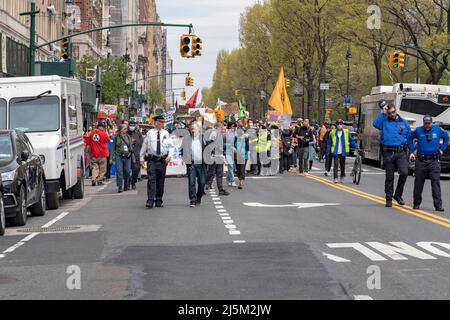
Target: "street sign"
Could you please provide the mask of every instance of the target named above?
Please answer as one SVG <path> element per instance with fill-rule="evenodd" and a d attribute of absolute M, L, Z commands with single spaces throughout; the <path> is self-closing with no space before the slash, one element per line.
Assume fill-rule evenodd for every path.
<path fill-rule="evenodd" d="M 330 87 L 329 83 L 321 83 L 320 86 L 320 90 L 324 90 L 325 91 L 329 90 Z"/>

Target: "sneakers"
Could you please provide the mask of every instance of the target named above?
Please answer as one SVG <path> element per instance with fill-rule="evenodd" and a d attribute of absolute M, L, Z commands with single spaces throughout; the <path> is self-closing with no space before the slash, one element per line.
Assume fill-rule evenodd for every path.
<path fill-rule="evenodd" d="M 152 201 L 147 201 L 146 204 L 146 208 L 152 209 L 154 205 Z"/>
<path fill-rule="evenodd" d="M 330 174 L 329 172 L 325 171 L 324 175 L 327 176 L 331 175 Z"/>
<path fill-rule="evenodd" d="M 438 212 L 444 212 L 445 210 L 445 209 L 441 207 L 442 208 L 436 208 L 435 210 Z"/>
<path fill-rule="evenodd" d="M 342 185 L 343 184 L 345 179 L 344 177 L 341 177 L 339 181 Z"/>
<path fill-rule="evenodd" d="M 237 187 L 237 185 L 234 181 L 231 183 L 231 187 Z"/>
<path fill-rule="evenodd" d="M 336 179 L 333 179 L 333 181 L 336 185 L 338 183 L 338 179 L 334 178 Z"/>
<path fill-rule="evenodd" d="M 118 193 L 122 193 L 123 191 L 122 187 L 119 187 L 118 189 Z"/>
<path fill-rule="evenodd" d="M 419 210 L 420 208 L 420 206 L 418 205 L 414 205 L 413 208 L 415 210 Z"/>
<path fill-rule="evenodd" d="M 196 201 L 190 201 L 190 208 L 195 208 L 196 204 Z"/>
<path fill-rule="evenodd" d="M 163 206 L 163 202 L 161 201 L 156 201 L 156 207 L 161 208 L 165 207 Z"/>
<path fill-rule="evenodd" d="M 134 184 L 132 184 L 132 190 L 136 190 L 136 185 Z"/>
<path fill-rule="evenodd" d="M 92 181 L 92 186 L 96 186 L 97 185 L 96 181 Z"/>
<path fill-rule="evenodd" d="M 387 208 L 391 208 L 393 206 L 392 199 L 387 199 L 386 202 L 386 206 Z"/>
<path fill-rule="evenodd" d="M 227 191 L 225 190 L 220 190 L 219 193 L 219 195 L 223 196 L 227 196 L 231 194 Z"/>

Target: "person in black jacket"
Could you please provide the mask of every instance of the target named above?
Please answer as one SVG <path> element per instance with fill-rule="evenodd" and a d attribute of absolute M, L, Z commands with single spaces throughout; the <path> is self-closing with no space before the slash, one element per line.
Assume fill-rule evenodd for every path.
<path fill-rule="evenodd" d="M 131 179 L 127 179 L 128 187 L 131 182 L 131 187 L 134 191 L 136 189 L 136 185 L 141 167 L 140 162 L 140 152 L 143 144 L 144 138 L 137 128 L 135 121 L 131 120 L 129 123 L 128 132 L 128 136 L 129 136 L 133 154 L 131 160 Z"/>
<path fill-rule="evenodd" d="M 294 152 L 293 147 L 293 133 L 291 129 L 287 128 L 282 130 L 282 134 L 281 138 L 282 142 L 282 151 L 280 154 L 281 163 L 280 167 L 280 171 L 281 175 L 284 171 L 289 171 L 290 169 L 290 161 L 289 161 L 292 154 Z"/>
<path fill-rule="evenodd" d="M 299 173 L 302 174 L 309 171 L 309 147 L 310 143 L 314 140 L 313 136 L 313 132 L 309 124 L 309 120 L 305 119 L 302 126 L 298 129 L 297 136 L 298 140 L 299 160 Z"/>

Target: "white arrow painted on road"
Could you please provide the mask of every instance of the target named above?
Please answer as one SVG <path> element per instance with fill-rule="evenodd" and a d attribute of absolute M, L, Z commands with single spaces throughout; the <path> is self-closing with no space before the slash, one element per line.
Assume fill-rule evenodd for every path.
<path fill-rule="evenodd" d="M 306 208 L 310 208 L 328 206 L 337 206 L 341 204 L 335 203 L 293 203 L 289 205 L 272 205 L 264 204 L 256 202 L 251 202 L 249 203 L 242 203 L 246 206 L 252 207 L 269 208 L 283 208 L 296 207 L 300 209 Z"/>

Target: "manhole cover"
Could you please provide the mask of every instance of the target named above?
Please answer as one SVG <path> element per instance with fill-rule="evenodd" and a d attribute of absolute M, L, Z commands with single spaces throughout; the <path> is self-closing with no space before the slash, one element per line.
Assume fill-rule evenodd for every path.
<path fill-rule="evenodd" d="M 31 228 L 17 229 L 16 232 L 27 233 L 33 233 L 37 232 L 39 233 L 54 232 L 58 232 L 71 231 L 80 229 L 80 227 L 78 226 L 67 226 L 65 227 L 58 227 L 40 228 L 42 227 Z"/>

